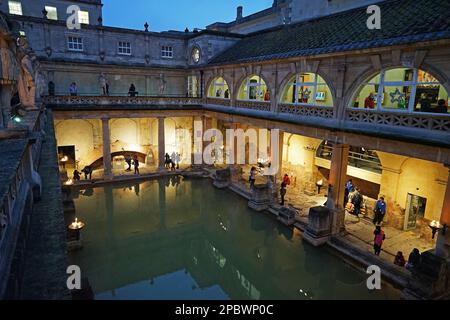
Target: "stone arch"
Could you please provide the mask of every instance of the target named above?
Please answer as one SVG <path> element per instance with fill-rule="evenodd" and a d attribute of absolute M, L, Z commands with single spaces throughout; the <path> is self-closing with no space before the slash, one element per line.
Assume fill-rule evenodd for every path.
<path fill-rule="evenodd" d="M 209 98 L 215 98 L 215 96 L 209 96 L 210 87 L 216 79 L 221 78 L 223 78 L 225 82 L 226 86 L 227 85 L 230 92 L 229 93 L 229 98 L 224 98 L 227 99 L 231 99 L 234 93 L 234 91 L 230 81 L 226 75 L 222 74 L 214 73 L 208 79 L 206 83 L 206 88 L 205 86 L 206 92 L 205 96 Z"/>
<path fill-rule="evenodd" d="M 309 70 L 313 68 L 305 68 L 305 70 L 301 70 L 298 72 L 289 72 L 282 80 L 279 84 L 277 92 L 278 92 L 277 102 L 282 103 L 282 99 L 284 91 L 292 78 L 299 74 L 303 72 L 306 72 L 316 74 L 322 78 L 324 80 L 330 91 L 332 96 L 332 105 L 335 106 L 337 99 L 335 86 L 328 75 L 328 74 L 323 75 L 321 72 L 314 72 L 313 70 Z"/>
<path fill-rule="evenodd" d="M 123 149 L 133 151 L 138 151 L 139 139 L 139 127 L 138 123 L 134 119 L 122 118 L 112 119 L 110 122 L 110 128 L 111 150 L 113 152 L 118 151 Z M 135 148 L 137 150 L 131 150 Z"/>
<path fill-rule="evenodd" d="M 264 82 L 266 86 L 270 93 L 271 100 L 269 101 L 272 101 L 275 92 L 273 87 L 270 84 L 267 77 L 263 75 L 263 71 L 258 73 L 246 73 L 243 75 L 239 77 L 234 86 L 234 93 L 233 98 L 237 101 L 241 100 L 238 97 L 240 88 L 243 84 L 244 81 L 248 78 L 255 76 L 260 77 Z"/>
<path fill-rule="evenodd" d="M 438 69 L 428 63 L 424 62 L 419 66 L 413 66 L 406 63 L 397 64 L 389 63 L 384 63 L 381 69 L 377 69 L 372 66 L 369 67 L 364 70 L 355 78 L 346 91 L 344 97 L 344 104 L 345 108 L 349 107 L 357 94 L 362 85 L 368 80 L 374 77 L 382 72 L 382 70 L 388 70 L 398 68 L 408 68 L 421 70 L 426 72 L 430 74 L 438 80 L 440 84 L 444 87 L 446 91 L 450 94 L 450 79 L 442 72 Z"/>
<path fill-rule="evenodd" d="M 408 193 L 416 195 L 428 199 L 425 208 L 425 218 L 428 220 L 439 220 L 445 195 L 446 187 L 445 183 L 439 183 L 446 180 L 448 176 L 448 169 L 442 164 L 414 158 L 408 158 L 401 164 L 396 197 L 396 201 L 401 207 L 405 209 L 407 197 Z M 428 173 L 424 175 L 417 174 L 418 170 L 421 171 Z"/>
<path fill-rule="evenodd" d="M 75 146 L 75 153 L 76 159 L 79 163 L 80 166 L 86 165 L 94 160 L 100 153 L 95 149 L 94 140 L 94 127 L 90 122 L 80 119 L 70 119 L 68 120 L 62 120 L 55 125 L 55 133 L 58 146 Z"/>

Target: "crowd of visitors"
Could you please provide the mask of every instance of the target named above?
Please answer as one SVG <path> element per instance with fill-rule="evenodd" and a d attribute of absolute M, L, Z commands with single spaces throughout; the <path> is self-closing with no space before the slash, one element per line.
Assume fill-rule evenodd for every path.
<path fill-rule="evenodd" d="M 180 167 L 181 158 L 181 154 L 178 152 L 173 151 L 171 155 L 170 156 L 167 152 L 165 155 L 165 167 L 166 169 L 170 169 L 172 171 L 178 170 Z"/>

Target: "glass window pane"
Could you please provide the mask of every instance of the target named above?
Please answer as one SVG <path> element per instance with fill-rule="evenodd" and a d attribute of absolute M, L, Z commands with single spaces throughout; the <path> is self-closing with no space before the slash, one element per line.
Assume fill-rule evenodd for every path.
<path fill-rule="evenodd" d="M 57 20 L 57 9 L 56 7 L 46 6 L 45 5 L 45 9 L 47 12 L 47 18 L 51 20 Z"/>
<path fill-rule="evenodd" d="M 83 24 L 89 24 L 89 12 L 85 11 L 81 11 L 81 9 L 78 13 L 79 21 L 79 22 Z"/>
<path fill-rule="evenodd" d="M 438 83 L 438 80 L 435 78 L 430 74 L 422 70 L 418 70 L 418 77 L 417 82 L 420 83 Z"/>
<path fill-rule="evenodd" d="M 357 108 L 365 108 L 372 109 L 376 108 L 377 104 L 377 94 L 379 89 L 379 85 L 377 83 L 376 85 L 372 84 L 367 84 L 362 87 L 359 92 L 354 99 L 352 107 Z"/>
<path fill-rule="evenodd" d="M 303 73 L 299 75 L 299 82 L 304 83 L 314 83 L 315 81 L 315 74 L 313 73 Z"/>
<path fill-rule="evenodd" d="M 382 108 L 389 109 L 398 109 L 403 110 L 408 109 L 409 102 L 412 90 L 412 86 L 384 86 L 384 93 L 382 96 Z"/>
<path fill-rule="evenodd" d="M 313 104 L 314 100 L 313 101 L 314 90 L 314 86 L 310 85 L 303 85 L 298 88 L 298 103 L 309 104 Z"/>
<path fill-rule="evenodd" d="M 385 71 L 384 82 L 394 82 L 413 81 L 414 69 L 406 68 L 398 68 Z"/>
<path fill-rule="evenodd" d="M 329 85 L 323 84 L 319 84 L 317 85 L 316 94 L 316 105 L 321 106 L 333 106 L 332 96 L 331 91 L 328 86 Z"/>
<path fill-rule="evenodd" d="M 22 15 L 22 7 L 20 2 L 14 1 L 9 1 L 8 3 L 9 9 L 9 13 L 12 14 L 18 15 Z"/>
<path fill-rule="evenodd" d="M 444 113 L 448 113 L 449 98 L 448 93 L 442 85 L 422 85 L 417 85 L 415 101 L 414 102 L 414 111 L 423 112 Z"/>

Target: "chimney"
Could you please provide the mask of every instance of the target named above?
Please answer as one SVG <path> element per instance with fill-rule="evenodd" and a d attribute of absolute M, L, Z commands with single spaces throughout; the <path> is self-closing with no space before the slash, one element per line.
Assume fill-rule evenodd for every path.
<path fill-rule="evenodd" d="M 242 6 L 238 6 L 237 8 L 237 12 L 236 21 L 240 20 L 241 18 L 242 20 L 243 14 L 243 8 Z"/>

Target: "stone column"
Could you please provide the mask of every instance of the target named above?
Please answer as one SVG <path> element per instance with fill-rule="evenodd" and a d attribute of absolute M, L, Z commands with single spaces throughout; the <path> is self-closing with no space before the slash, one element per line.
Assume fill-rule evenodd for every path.
<path fill-rule="evenodd" d="M 445 235 L 441 232 L 439 232 L 438 239 L 436 245 L 436 255 L 446 259 L 450 257 L 450 230 L 447 229 L 450 227 L 450 170 L 449 173 L 443 204 L 440 220 L 440 224 L 446 226 L 446 230 Z"/>
<path fill-rule="evenodd" d="M 345 215 L 343 201 L 344 203 L 345 186 L 347 174 L 347 170 L 349 150 L 349 145 L 338 144 L 333 146 L 333 148 L 329 178 L 329 186 L 327 206 L 333 213 L 332 226 L 332 234 L 338 234 L 344 227 L 344 221 Z"/>
<path fill-rule="evenodd" d="M 191 156 L 192 162 L 192 166 L 198 166 L 203 164 L 203 145 L 204 123 L 204 117 L 193 116 L 193 122 L 192 126 L 193 130 L 192 142 L 194 144 L 192 145 L 193 151 Z"/>
<path fill-rule="evenodd" d="M 102 118 L 102 126 L 103 148 L 103 159 L 104 175 L 104 179 L 107 180 L 111 180 L 113 177 L 112 171 L 112 167 L 111 162 L 112 164 L 111 154 L 110 139 L 109 118 Z"/>
<path fill-rule="evenodd" d="M 163 117 L 159 117 L 158 120 L 158 157 L 159 161 L 158 162 L 158 166 L 160 171 L 164 171 L 165 169 L 164 165 L 165 159 L 165 128 L 164 124 L 165 118 Z"/>

